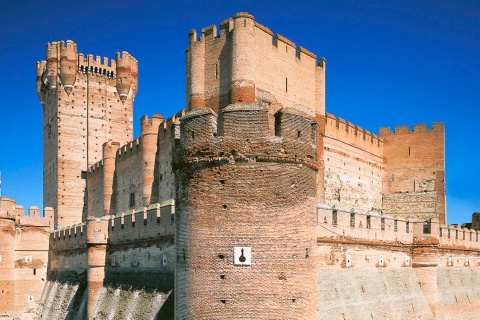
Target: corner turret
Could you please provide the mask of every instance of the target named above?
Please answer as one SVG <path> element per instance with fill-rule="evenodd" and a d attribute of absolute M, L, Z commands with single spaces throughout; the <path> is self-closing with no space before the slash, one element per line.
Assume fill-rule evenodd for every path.
<path fill-rule="evenodd" d="M 43 107 L 45 106 L 45 102 L 46 96 L 45 89 L 43 81 L 43 76 L 46 66 L 46 61 L 41 61 L 36 63 L 36 89 L 37 95 L 42 106 Z"/>
<path fill-rule="evenodd" d="M 58 43 L 60 47 L 60 76 L 65 92 L 69 95 L 73 88 L 74 83 L 75 83 L 78 66 L 77 46 L 72 40 L 67 40 L 65 45 L 63 41 Z"/>
<path fill-rule="evenodd" d="M 117 74 L 116 81 L 116 87 L 122 103 L 124 103 L 129 95 L 131 90 L 133 99 L 136 95 L 138 82 L 138 61 L 127 52 L 123 51 L 121 54 L 117 52 L 116 59 Z"/>

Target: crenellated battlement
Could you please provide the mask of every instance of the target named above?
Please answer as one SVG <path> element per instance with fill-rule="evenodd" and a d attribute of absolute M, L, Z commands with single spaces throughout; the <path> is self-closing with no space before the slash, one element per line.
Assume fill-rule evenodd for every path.
<path fill-rule="evenodd" d="M 314 119 L 298 110 L 285 108 L 280 109 L 275 115 L 274 129 L 270 127 L 268 108 L 258 104 L 233 104 L 223 109 L 223 132 L 221 136 L 217 127 L 218 116 L 212 109 L 206 108 L 188 112 L 180 119 L 180 148 L 177 152 L 177 161 L 185 163 L 210 162 L 267 162 L 300 163 L 317 168 L 317 156 L 316 131 L 318 126 Z M 275 136 L 270 134 L 275 131 Z"/>
<path fill-rule="evenodd" d="M 376 135 L 348 121 L 329 113 L 326 113 L 325 120 L 326 127 L 325 128 L 325 134 L 327 138 L 335 139 L 354 146 L 379 156 L 383 156 L 383 141 Z"/>
<path fill-rule="evenodd" d="M 44 207 L 43 214 L 37 206 L 30 206 L 26 214 L 23 206 L 17 204 L 15 200 L 11 198 L 2 196 L 0 199 L 0 218 L 15 220 L 16 225 L 33 226 L 47 226 L 53 229 L 53 209 L 49 207 Z"/>
<path fill-rule="evenodd" d="M 89 217 L 86 222 L 56 230 L 50 233 L 50 244 L 53 250 L 68 250 L 84 248 L 90 243 L 107 243 L 110 245 L 125 243 L 132 243 L 139 240 L 156 239 L 159 237 L 173 237 L 175 230 L 175 201 L 171 199 L 160 204 L 158 203 L 150 205 L 142 210 L 123 212 L 113 215 L 103 216 L 99 218 Z"/>
<path fill-rule="evenodd" d="M 153 114 L 151 119 L 149 119 L 147 115 L 142 116 L 140 120 L 141 124 L 141 135 L 155 134 L 159 134 L 158 133 L 160 125 L 163 121 L 163 116 L 159 114 Z"/>
<path fill-rule="evenodd" d="M 480 230 L 477 230 L 469 228 L 463 228 L 455 224 L 449 225 L 439 225 L 439 237 L 440 245 L 442 246 L 458 248 L 476 249 L 480 249 Z"/>
<path fill-rule="evenodd" d="M 409 126 L 405 125 L 401 126 L 396 126 L 394 130 L 395 131 L 391 131 L 389 127 L 380 128 L 380 136 L 383 136 L 388 134 L 403 133 L 420 133 L 439 132 L 443 132 L 444 130 L 444 123 L 439 122 L 437 123 L 433 123 L 432 127 L 429 129 L 426 124 L 415 124 L 411 130 L 410 130 Z"/>
<path fill-rule="evenodd" d="M 140 151 L 141 145 L 141 141 L 140 137 L 138 137 L 134 139 L 134 140 L 127 143 L 118 148 L 116 155 L 117 161 L 123 161 L 127 159 L 132 156 L 136 156 L 141 150 Z"/>
<path fill-rule="evenodd" d="M 423 225 L 423 221 L 411 220 L 385 216 L 378 212 L 367 212 L 363 213 L 357 212 L 353 209 L 349 209 L 338 207 L 333 207 L 323 204 L 317 204 L 318 219 L 317 223 L 317 236 L 322 238 L 341 239 L 345 238 L 369 241 L 375 241 L 396 242 L 406 244 L 412 244 L 416 235 L 414 231 L 417 224 Z"/>

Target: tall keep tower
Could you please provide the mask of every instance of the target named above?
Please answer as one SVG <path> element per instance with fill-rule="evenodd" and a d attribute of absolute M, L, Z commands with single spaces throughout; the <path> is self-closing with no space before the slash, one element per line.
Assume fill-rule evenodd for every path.
<path fill-rule="evenodd" d="M 295 47 L 291 41 L 276 35 L 272 46 L 272 33 L 265 27 L 255 22 L 251 14 L 241 13 L 221 23 L 221 36 L 217 36 L 215 26 L 203 29 L 202 36 L 197 42 L 195 30 L 190 33 L 190 45 L 187 51 L 187 113 L 180 120 L 180 138 L 174 159 L 176 182 L 176 250 L 175 307 L 177 319 L 197 318 L 202 319 L 313 319 L 317 316 L 316 269 L 316 204 L 322 192 L 317 192 L 317 176 L 324 177 L 318 149 L 323 149 L 321 134 L 324 116 L 324 59 L 317 65 L 315 56 L 304 49 Z"/>
<path fill-rule="evenodd" d="M 55 212 L 55 225 L 65 226 L 80 222 L 85 214 L 84 204 L 87 168 L 102 158 L 102 146 L 104 142 L 113 141 L 124 143 L 131 140 L 133 136 L 133 101 L 137 91 L 138 65 L 136 59 L 126 52 L 116 54 L 116 59 L 109 62 L 108 58 L 94 57 L 90 55 L 77 54 L 77 46 L 73 41 L 47 43 L 47 61 L 37 62 L 37 94 L 43 109 L 44 159 L 44 206 L 53 207 Z"/>

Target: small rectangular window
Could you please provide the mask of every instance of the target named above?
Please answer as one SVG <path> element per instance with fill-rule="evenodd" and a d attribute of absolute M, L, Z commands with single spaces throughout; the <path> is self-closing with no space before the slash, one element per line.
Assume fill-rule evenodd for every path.
<path fill-rule="evenodd" d="M 366 227 L 368 228 L 366 229 L 371 229 L 371 216 L 369 215 L 367 215 L 366 219 L 367 223 Z"/>
<path fill-rule="evenodd" d="M 134 193 L 130 193 L 129 207 L 131 208 L 135 206 L 135 195 Z"/>
<path fill-rule="evenodd" d="M 407 221 L 406 224 L 406 233 L 410 233 L 409 226 L 409 221 Z"/>
<path fill-rule="evenodd" d="M 395 219 L 394 222 L 394 232 L 397 232 L 398 230 L 398 220 Z"/>
<path fill-rule="evenodd" d="M 351 227 L 355 227 L 355 214 L 356 213 L 352 212 L 350 214 L 350 225 Z"/>
<path fill-rule="evenodd" d="M 332 224 L 333 226 L 337 226 L 337 210 L 333 210 L 332 215 Z"/>
<path fill-rule="evenodd" d="M 381 218 L 381 230 L 384 231 L 385 229 L 385 218 Z"/>

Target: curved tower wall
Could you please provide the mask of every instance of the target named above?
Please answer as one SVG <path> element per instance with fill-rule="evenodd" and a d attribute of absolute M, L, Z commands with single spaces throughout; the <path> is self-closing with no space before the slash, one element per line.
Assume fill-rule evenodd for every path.
<path fill-rule="evenodd" d="M 176 232 L 177 255 L 175 295 L 176 318 L 183 319 L 196 317 L 207 319 L 236 319 L 240 317 L 266 319 L 312 319 L 316 317 L 316 270 L 315 266 L 316 184 L 317 167 L 316 162 L 315 124 L 313 118 L 294 110 L 282 109 L 277 114 L 277 125 L 282 126 L 278 136 L 270 136 L 268 109 L 254 104 L 229 105 L 224 111 L 224 136 L 217 136 L 217 115 L 210 109 L 201 109 L 187 113 L 181 120 L 181 138 L 175 161 L 175 171 L 177 183 Z"/>

